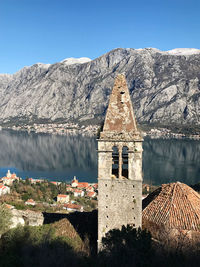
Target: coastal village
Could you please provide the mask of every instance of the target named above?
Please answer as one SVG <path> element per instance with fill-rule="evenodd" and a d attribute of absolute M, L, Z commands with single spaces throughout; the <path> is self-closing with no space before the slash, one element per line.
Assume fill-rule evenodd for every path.
<path fill-rule="evenodd" d="M 25 180 L 19 177 L 14 173 L 11 173 L 9 169 L 5 177 L 0 178 L 0 197 L 12 195 L 14 189 L 17 184 L 22 184 L 31 186 L 38 185 L 43 185 L 47 187 L 49 186 L 57 188 L 59 192 L 63 192 L 58 194 L 54 198 L 50 199 L 45 204 L 43 201 L 44 211 L 47 206 L 52 207 L 58 211 L 63 211 L 63 209 L 70 212 L 73 211 L 78 211 L 83 212 L 84 210 L 88 210 L 88 206 L 79 205 L 77 199 L 84 198 L 90 201 L 93 201 L 93 207 L 96 207 L 96 202 L 98 191 L 98 184 L 96 183 L 80 182 L 74 177 L 70 184 L 56 181 L 50 181 L 43 179 L 38 179 L 28 178 Z M 37 207 L 42 202 L 31 198 L 24 201 L 21 198 L 21 204 L 25 204 L 29 208 L 33 207 Z M 9 197 L 7 197 L 9 203 Z"/>
<path fill-rule="evenodd" d="M 137 126 L 124 74 L 119 74 L 116 78 L 109 104 L 103 129 L 100 133 L 98 141 L 98 183 L 80 182 L 75 176 L 70 183 L 29 178 L 24 180 L 8 170 L 7 174 L 0 179 L 0 200 L 2 209 L 5 208 L 11 212 L 12 216 L 9 228 L 18 229 L 20 224 L 26 230 L 26 226 L 44 226 L 49 223 L 50 227 L 54 227 L 50 223 L 62 221 L 62 226 L 57 227 L 60 231 L 59 235 L 63 237 L 63 228 L 68 229 L 74 224 L 73 232 L 77 230 L 76 234 L 85 227 L 89 235 L 88 240 L 82 232 L 82 242 L 94 244 L 89 248 L 95 250 L 95 255 L 99 255 L 103 249 L 107 253 L 105 242 L 111 233 L 127 231 L 132 231 L 138 235 L 136 239 L 143 236 L 149 238 L 157 254 L 161 246 L 164 252 L 179 251 L 180 254 L 191 249 L 198 253 L 199 249 L 200 232 L 199 228 L 200 222 L 200 184 L 191 186 L 178 182 L 153 186 L 143 184 L 142 171 L 142 147 L 143 137 Z M 146 246 L 145 237 L 140 246 Z M 120 246 L 126 241 L 120 239 Z M 129 241 L 130 237 L 126 235 Z"/>
<path fill-rule="evenodd" d="M 115 126 L 115 120 L 113 123 L 113 112 L 118 113 L 118 109 L 125 103 L 129 103 L 130 99 L 125 79 L 123 75 L 119 75 L 116 80 L 110 101 L 113 106 L 108 108 L 104 129 L 101 133 L 99 141 L 99 171 L 98 183 L 79 182 L 76 177 L 69 183 L 39 179 L 28 178 L 24 180 L 8 170 L 6 176 L 0 179 L 0 202 L 6 204 L 10 210 L 30 210 L 33 212 L 48 212 L 64 214 L 75 212 L 87 212 L 97 209 L 97 198 L 98 200 L 99 218 L 101 225 L 100 229 L 107 228 L 107 233 L 109 230 L 109 224 L 108 219 L 101 221 L 105 216 L 105 212 L 107 219 L 112 214 L 111 219 L 114 216 L 119 219 L 110 222 L 110 230 L 116 223 L 116 228 L 120 227 L 117 223 L 124 224 L 135 222 L 136 218 L 138 226 L 141 225 L 153 233 L 152 226 L 154 224 L 158 227 L 168 227 L 172 230 L 183 231 L 189 231 L 191 237 L 191 232 L 199 233 L 198 225 L 200 224 L 200 197 L 197 191 L 200 191 L 198 185 L 193 189 L 188 186 L 178 182 L 166 185 L 159 186 L 151 186 L 146 184 L 142 184 L 141 167 L 141 145 L 142 139 L 137 129 L 133 111 L 126 109 L 129 113 L 120 113 L 122 123 L 118 120 L 117 129 L 115 134 L 112 132 Z M 111 148 L 105 149 L 106 139 L 112 140 L 108 143 L 109 147 L 113 142 L 115 146 L 123 140 L 122 134 L 118 137 L 118 132 L 123 132 L 125 126 L 128 132 L 124 131 L 125 138 L 131 141 L 126 141 L 126 146 L 136 144 L 135 148 L 130 151 L 128 157 L 127 152 L 122 149 L 120 153 L 114 151 L 110 154 Z M 124 216 L 122 213 L 122 199 L 127 206 L 133 193 L 133 203 L 130 207 L 135 212 L 129 212 L 135 216 L 128 218 L 126 210 Z M 135 163 L 131 165 L 127 164 L 131 157 L 130 153 L 135 153 L 134 159 Z M 123 89 L 123 99 L 115 105 L 114 101 L 118 101 L 118 95 Z M 130 174 L 135 175 L 135 181 L 128 178 Z M 173 216 L 170 214 L 178 214 L 176 220 L 172 222 Z M 126 120 L 130 122 L 132 120 L 131 124 L 122 125 Z M 182 203 L 186 201 L 184 205 L 174 203 L 175 200 Z M 105 230 L 101 230 L 100 235 L 105 235 Z M 103 177 L 109 177 L 109 172 L 113 175 L 109 179 Z M 108 156 L 105 162 L 105 153 L 109 153 Z M 136 138 L 135 144 L 132 142 L 132 138 Z M 110 211 L 108 207 L 107 199 L 109 199 Z M 159 205 L 164 205 L 162 209 L 158 208 Z M 139 205 L 143 199 L 143 207 Z M 130 169 L 137 165 L 137 169 Z M 189 210 L 190 205 L 192 208 L 191 213 Z M 21 220 L 16 220 L 15 227 L 18 222 Z M 129 169 L 123 169 L 125 165 Z M 168 216 L 164 216 L 167 211 Z M 125 217 L 127 222 L 123 221 Z M 159 233 L 157 230 L 155 236 Z M 132 131 L 134 134 L 131 138 Z M 184 210 L 187 205 L 188 209 Z M 111 155 L 112 159 L 108 159 Z M 186 217 L 184 224 L 184 216 Z M 183 219 L 180 215 L 183 214 Z M 27 223 L 24 220 L 23 224 Z M 121 154 L 122 159 L 119 158 Z M 129 120 L 126 119 L 130 116 Z M 114 117 L 117 117 L 117 113 Z M 187 210 L 187 216 L 185 215 Z"/>
<path fill-rule="evenodd" d="M 28 225 L 36 226 L 43 225 L 44 221 L 42 212 L 46 212 L 61 214 L 67 214 L 75 212 L 80 212 L 91 211 L 97 208 L 98 188 L 98 183 L 79 182 L 76 177 L 69 183 L 64 183 L 56 181 L 50 181 L 42 179 L 38 179 L 28 178 L 24 180 L 8 170 L 6 176 L 0 178 L 0 203 L 5 205 L 12 213 L 12 223 L 11 228 L 21 225 Z M 196 185 L 192 188 L 182 183 L 176 182 L 177 183 L 165 184 L 161 186 L 151 186 L 147 184 L 142 184 L 142 196 L 143 204 L 142 223 L 143 227 L 149 230 L 154 238 L 158 239 L 163 238 L 163 234 L 174 240 L 174 237 L 181 234 L 191 242 L 198 242 L 200 235 L 199 229 L 200 213 L 200 184 Z M 66 188 L 59 191 L 63 192 L 55 195 L 57 196 L 47 201 L 36 200 L 32 198 L 27 198 L 20 197 L 13 193 L 17 184 L 22 184 L 26 189 L 26 185 L 33 187 L 36 185 L 40 186 L 58 188 L 62 185 Z"/>
<path fill-rule="evenodd" d="M 47 210 L 47 208 L 51 211 L 56 211 L 57 213 L 70 212 L 81 212 L 90 210 L 98 208 L 97 207 L 98 187 L 98 183 L 79 182 L 75 176 L 71 183 L 66 183 L 55 181 L 51 181 L 44 179 L 38 179 L 28 178 L 24 180 L 8 170 L 6 176 L 0 178 L 0 203 L 6 203 L 10 209 L 15 209 L 15 204 L 17 204 L 16 207 L 38 211 L 43 211 Z M 13 192 L 18 184 L 33 186 L 36 185 L 43 185 L 46 187 L 50 186 L 58 189 L 58 192 L 63 192 L 58 194 L 53 198 L 48 200 L 48 202 L 37 201 L 36 199 L 29 198 L 19 199 L 12 202 Z M 155 186 L 150 186 L 146 184 L 143 184 L 143 199 L 154 189 L 158 187 Z M 86 200 L 85 203 L 80 200 Z"/>

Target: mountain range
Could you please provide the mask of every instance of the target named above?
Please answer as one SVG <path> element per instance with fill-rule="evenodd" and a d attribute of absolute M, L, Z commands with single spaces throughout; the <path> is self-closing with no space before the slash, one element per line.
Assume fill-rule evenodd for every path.
<path fill-rule="evenodd" d="M 25 67 L 14 74 L 0 74 L 0 124 L 20 124 L 37 122 L 74 122 L 82 124 L 87 124 L 100 123 L 104 118 L 108 104 L 109 98 L 114 82 L 115 77 L 119 73 L 125 74 L 133 103 L 134 110 L 137 120 L 141 124 L 145 124 L 167 126 L 171 125 L 194 126 L 200 126 L 200 50 L 196 49 L 175 49 L 168 51 L 163 51 L 153 48 L 136 49 L 128 48 L 117 48 L 93 60 L 86 58 L 75 59 L 70 58 L 54 64 L 46 64 L 38 63 L 29 67 Z"/>

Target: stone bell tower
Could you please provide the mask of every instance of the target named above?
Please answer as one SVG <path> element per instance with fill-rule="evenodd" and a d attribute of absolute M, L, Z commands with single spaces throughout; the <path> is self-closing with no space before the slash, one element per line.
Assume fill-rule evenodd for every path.
<path fill-rule="evenodd" d="M 143 140 L 140 133 L 137 128 L 131 100 L 125 77 L 123 74 L 119 74 L 116 78 L 113 89 L 111 94 L 104 125 L 103 130 L 98 141 L 98 203 L 98 246 L 100 250 L 102 237 L 110 230 L 116 228 L 121 228 L 121 226 L 129 224 L 137 228 L 137 227 L 141 226 L 142 214 L 142 142 Z"/>

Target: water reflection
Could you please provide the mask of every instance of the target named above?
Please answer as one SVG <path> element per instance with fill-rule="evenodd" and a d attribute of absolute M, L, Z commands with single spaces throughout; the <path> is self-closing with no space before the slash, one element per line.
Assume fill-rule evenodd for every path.
<path fill-rule="evenodd" d="M 192 184 L 200 182 L 200 142 L 193 140 L 178 140 L 172 139 L 168 140 L 162 139 L 151 139 L 153 140 L 147 138 L 143 144 L 143 150 L 144 148 L 143 157 L 143 161 L 144 181 L 155 184 L 159 184 L 171 182 L 175 181 L 179 181 L 183 182 L 187 184 Z"/>
<path fill-rule="evenodd" d="M 0 167 L 4 168 L 1 172 L 6 170 L 4 166 L 17 169 L 17 174 L 22 176 L 24 178 L 30 176 L 35 178 L 42 177 L 48 177 L 53 179 L 57 178 L 67 180 L 71 179 L 75 174 L 82 179 L 96 180 L 97 176 L 97 161 L 96 142 L 95 138 L 90 138 L 78 136 L 59 136 L 43 134 L 35 134 L 33 133 L 29 134 L 25 132 L 3 131 L 0 134 Z"/>
<path fill-rule="evenodd" d="M 8 168 L 9 168 L 23 178 L 29 177 L 38 178 L 48 178 L 54 180 L 69 180 L 75 175 L 82 181 L 97 182 L 97 144 L 95 138 L 84 137 L 80 136 L 59 136 L 21 132 L 7 131 L 0 131 L 0 176 L 4 176 Z M 146 138 L 143 144 L 143 164 L 144 182 L 155 184 L 165 183 L 179 180 L 188 184 L 192 184 L 200 182 L 200 142 L 192 140 L 165 140 L 161 139 L 153 140 Z"/>

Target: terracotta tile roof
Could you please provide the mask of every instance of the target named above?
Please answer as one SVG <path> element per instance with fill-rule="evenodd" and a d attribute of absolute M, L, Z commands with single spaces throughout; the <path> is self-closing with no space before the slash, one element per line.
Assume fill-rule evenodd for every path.
<path fill-rule="evenodd" d="M 25 202 L 34 203 L 36 202 L 32 199 L 29 199 Z"/>
<path fill-rule="evenodd" d="M 164 225 L 171 229 L 190 230 L 200 231 L 200 195 L 196 192 L 190 187 L 183 183 L 177 182 L 178 183 L 165 184 L 147 197 L 145 200 L 147 205 L 145 205 L 143 212 L 143 221 L 147 221 L 152 222 L 158 225 Z"/>
<path fill-rule="evenodd" d="M 64 194 L 58 194 L 59 195 L 56 197 L 65 198 L 68 196 Z"/>
<path fill-rule="evenodd" d="M 92 197 L 96 195 L 96 193 L 94 192 L 88 192 L 87 195 L 88 197 Z"/>
<path fill-rule="evenodd" d="M 86 182 L 79 182 L 77 186 L 79 188 L 86 188 L 90 185 Z"/>
<path fill-rule="evenodd" d="M 75 189 L 74 192 L 78 193 L 82 193 L 82 190 Z"/>
<path fill-rule="evenodd" d="M 81 206 L 76 204 L 70 203 L 66 204 L 64 204 L 64 207 L 71 209 L 80 210 L 81 208 Z"/>

